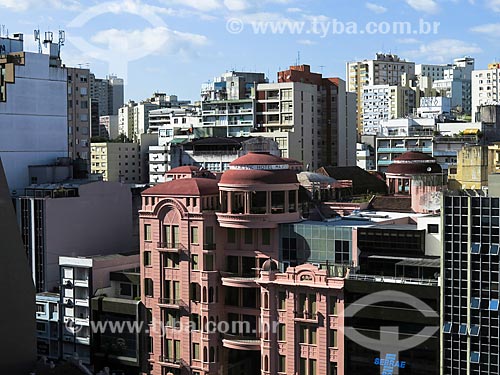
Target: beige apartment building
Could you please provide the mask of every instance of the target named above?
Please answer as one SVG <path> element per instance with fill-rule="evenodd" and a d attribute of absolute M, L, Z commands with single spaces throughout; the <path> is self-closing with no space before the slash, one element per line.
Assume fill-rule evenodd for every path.
<path fill-rule="evenodd" d="M 91 157 L 91 170 L 92 174 L 102 174 L 104 181 L 131 183 L 141 183 L 141 167 L 140 146 L 136 143 L 120 143 L 104 142 L 102 143 L 93 143 L 91 146 L 92 159 Z"/>
<path fill-rule="evenodd" d="M 362 133 L 363 121 L 363 94 L 365 86 L 382 85 L 391 85 L 389 86 L 401 85 L 401 76 L 405 73 L 412 78 L 415 74 L 415 63 L 400 59 L 397 55 L 378 53 L 375 60 L 367 60 L 351 62 L 347 62 L 347 70 L 346 74 L 347 80 L 347 91 L 356 93 L 357 95 L 358 133 Z"/>

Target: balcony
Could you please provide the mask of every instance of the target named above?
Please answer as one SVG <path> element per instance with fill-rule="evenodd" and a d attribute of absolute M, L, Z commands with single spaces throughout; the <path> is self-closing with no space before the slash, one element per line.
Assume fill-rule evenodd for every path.
<path fill-rule="evenodd" d="M 318 323 L 318 315 L 319 314 L 305 311 L 303 312 L 295 312 L 294 315 L 294 320 L 300 322 L 314 323 Z"/>
<path fill-rule="evenodd" d="M 261 351 L 261 340 L 254 337 L 235 336 L 233 335 L 225 334 L 222 341 L 225 348 L 236 350 L 251 351 Z"/>
<path fill-rule="evenodd" d="M 256 283 L 257 277 L 255 276 L 239 276 L 235 274 L 227 272 L 221 272 L 221 280 L 223 286 L 241 288 L 257 288 L 258 286 L 257 281 Z"/>
<path fill-rule="evenodd" d="M 184 364 L 183 360 L 179 358 L 175 358 L 161 355 L 160 357 L 159 355 L 159 363 L 163 366 L 167 366 L 167 367 L 180 369 Z"/>
<path fill-rule="evenodd" d="M 212 251 L 216 250 L 216 245 L 215 243 L 211 243 L 209 244 L 204 244 L 203 246 L 203 250 L 206 251 Z"/>
<path fill-rule="evenodd" d="M 187 305 L 182 299 L 164 298 L 158 298 L 158 306 L 166 308 L 179 310 L 187 307 Z"/>
<path fill-rule="evenodd" d="M 157 245 L 157 249 L 162 252 L 166 252 L 177 253 L 181 252 L 182 250 L 186 250 L 186 247 L 182 244 L 178 242 L 158 242 Z"/>

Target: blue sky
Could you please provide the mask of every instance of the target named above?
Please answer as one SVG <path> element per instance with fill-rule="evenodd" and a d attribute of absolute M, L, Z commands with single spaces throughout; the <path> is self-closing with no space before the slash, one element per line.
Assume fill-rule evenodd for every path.
<path fill-rule="evenodd" d="M 296 63 L 300 52 L 300 62 L 310 64 L 313 70 L 328 76 L 337 76 L 345 79 L 345 65 L 347 61 L 374 57 L 376 52 L 391 52 L 418 63 L 446 63 L 457 57 L 468 55 L 476 58 L 476 68 L 486 68 L 487 64 L 500 59 L 499 43 L 500 35 L 500 0 L 254 0 L 126 0 L 103 2 L 79 0 L 0 0 L 0 22 L 12 33 L 25 32 L 26 48 L 33 51 L 37 48 L 33 38 L 33 29 L 48 31 L 66 30 L 67 40 L 62 52 L 63 61 L 69 66 L 88 66 L 99 76 L 116 73 L 126 76 L 126 98 L 140 100 L 157 91 L 178 95 L 182 99 L 199 100 L 200 85 L 225 71 L 232 69 L 265 72 L 273 82 L 278 71 Z"/>

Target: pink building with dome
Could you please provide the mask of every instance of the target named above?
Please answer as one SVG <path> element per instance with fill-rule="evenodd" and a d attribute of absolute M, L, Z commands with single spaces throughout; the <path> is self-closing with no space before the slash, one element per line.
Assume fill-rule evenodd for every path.
<path fill-rule="evenodd" d="M 206 375 L 210 374 L 245 375 L 260 374 L 343 375 L 343 337 L 341 333 L 343 304 L 343 278 L 330 276 L 327 270 L 308 264 L 288 268 L 280 273 L 276 262 L 279 257 L 279 224 L 300 222 L 298 183 L 296 173 L 285 159 L 264 153 L 250 153 L 235 160 L 219 180 L 187 176 L 158 185 L 143 192 L 143 204 L 140 212 L 142 300 L 150 313 L 151 323 L 149 364 L 153 375 L 180 374 Z"/>

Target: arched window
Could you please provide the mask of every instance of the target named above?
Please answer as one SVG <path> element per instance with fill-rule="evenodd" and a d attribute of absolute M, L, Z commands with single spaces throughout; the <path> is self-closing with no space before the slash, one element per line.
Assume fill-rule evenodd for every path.
<path fill-rule="evenodd" d="M 205 287 L 203 287 L 203 302 L 207 302 L 207 288 Z"/>
<path fill-rule="evenodd" d="M 269 371 L 269 362 L 267 354 L 264 358 L 264 371 Z"/>
<path fill-rule="evenodd" d="M 208 360 L 208 354 L 207 347 L 204 347 L 203 352 L 203 362 L 207 362 Z"/>
<path fill-rule="evenodd" d="M 264 308 L 267 308 L 265 309 L 269 308 L 269 306 L 268 293 L 264 293 L 263 300 L 264 298 Z"/>

